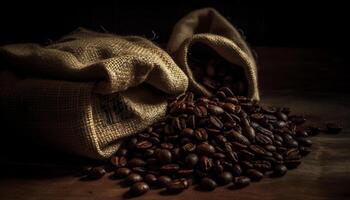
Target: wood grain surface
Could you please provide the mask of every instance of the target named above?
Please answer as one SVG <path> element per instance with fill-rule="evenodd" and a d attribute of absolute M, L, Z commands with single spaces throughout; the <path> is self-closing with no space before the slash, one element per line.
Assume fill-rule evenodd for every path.
<path fill-rule="evenodd" d="M 350 199 L 350 128 L 350 96 L 349 89 L 350 84 L 349 77 L 346 72 L 348 65 L 345 61 L 337 57 L 337 53 L 322 49 L 257 48 L 260 63 L 259 72 L 259 79 L 263 104 L 284 105 L 291 107 L 294 113 L 304 113 L 309 121 L 316 123 L 335 121 L 340 122 L 344 125 L 343 131 L 337 135 L 321 134 L 312 138 L 313 143 L 312 152 L 302 160 L 302 164 L 297 169 L 289 171 L 283 178 L 266 178 L 245 188 L 237 190 L 229 187 L 221 187 L 212 192 L 206 192 L 198 191 L 193 187 L 177 195 L 164 195 L 161 190 L 154 190 L 143 196 L 132 199 L 162 200 L 195 199 L 205 200 L 222 199 L 232 200 L 239 199 L 255 200 L 286 199 Z M 98 181 L 82 181 L 76 174 L 79 162 L 90 162 L 90 161 L 45 150 L 41 147 L 35 146 L 24 141 L 17 145 L 15 150 L 9 148 L 12 141 L 2 141 L 1 153 L 0 190 L 0 200 L 24 199 L 29 200 L 53 200 L 102 199 L 106 200 L 113 199 L 124 199 L 123 194 L 127 189 L 120 186 L 117 181 L 106 176 Z"/>

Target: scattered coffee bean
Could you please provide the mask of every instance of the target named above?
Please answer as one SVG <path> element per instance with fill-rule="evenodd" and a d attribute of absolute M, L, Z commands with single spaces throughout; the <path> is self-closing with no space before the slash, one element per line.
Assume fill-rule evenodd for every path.
<path fill-rule="evenodd" d="M 129 174 L 126 178 L 125 181 L 127 184 L 133 184 L 139 182 L 141 182 L 143 180 L 142 176 L 139 176 L 141 175 L 134 173 Z"/>
<path fill-rule="evenodd" d="M 217 186 L 216 182 L 212 179 L 207 177 L 203 178 L 202 178 L 200 182 L 200 188 L 204 190 L 210 191 L 214 190 Z"/>
<path fill-rule="evenodd" d="M 286 174 L 288 169 L 287 168 L 285 165 L 276 165 L 274 168 L 274 174 L 277 176 L 282 176 Z"/>
<path fill-rule="evenodd" d="M 223 173 L 219 174 L 217 180 L 218 178 L 218 183 L 221 185 L 225 185 L 230 183 L 231 181 L 232 183 L 233 177 L 231 173 L 226 171 L 227 172 L 221 172 Z"/>
<path fill-rule="evenodd" d="M 105 175 L 106 171 L 103 167 L 93 167 L 88 173 L 87 177 L 92 180 L 100 179 L 101 178 Z"/>
<path fill-rule="evenodd" d="M 135 183 L 131 186 L 129 191 L 130 195 L 135 196 L 139 196 L 144 194 L 150 190 L 149 186 L 144 182 L 138 182 L 136 183 Z"/>
<path fill-rule="evenodd" d="M 123 168 L 119 168 L 115 170 L 115 177 L 118 178 L 124 178 L 128 176 L 131 172 L 132 171 L 128 168 L 121 167 Z"/>

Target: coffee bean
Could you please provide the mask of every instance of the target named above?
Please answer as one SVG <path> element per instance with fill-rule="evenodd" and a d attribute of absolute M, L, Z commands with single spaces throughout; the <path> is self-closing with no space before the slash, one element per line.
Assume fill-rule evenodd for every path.
<path fill-rule="evenodd" d="M 130 160 L 129 160 L 127 165 L 130 167 L 142 167 L 146 165 L 146 162 L 142 159 L 138 158 L 134 158 Z"/>
<path fill-rule="evenodd" d="M 259 171 L 255 169 L 249 169 L 248 171 L 247 169 L 247 174 L 250 179 L 254 181 L 260 181 L 263 177 L 264 176 L 263 173 L 262 173 Z"/>
<path fill-rule="evenodd" d="M 159 169 L 165 174 L 171 174 L 175 173 L 179 170 L 180 166 L 177 164 L 166 164 L 168 165 L 164 165 Z"/>
<path fill-rule="evenodd" d="M 133 184 L 137 182 L 141 182 L 143 180 L 142 176 L 139 176 L 141 175 L 134 173 L 129 174 L 126 178 L 125 181 L 127 184 Z"/>
<path fill-rule="evenodd" d="M 215 127 L 220 129 L 223 128 L 223 124 L 219 118 L 215 116 L 210 116 L 209 121 L 210 119 L 211 124 Z"/>
<path fill-rule="evenodd" d="M 105 175 L 106 171 L 103 167 L 94 167 L 88 172 L 87 177 L 89 179 L 94 180 L 99 179 L 103 177 Z"/>
<path fill-rule="evenodd" d="M 326 125 L 327 129 L 327 133 L 334 134 L 338 134 L 340 131 L 341 133 L 341 131 L 343 127 L 338 123 L 327 123 Z"/>
<path fill-rule="evenodd" d="M 257 145 L 250 145 L 249 148 L 251 151 L 257 155 L 264 155 L 266 154 L 266 150 L 263 148 Z"/>
<path fill-rule="evenodd" d="M 312 145 L 312 141 L 311 140 L 304 137 L 297 137 L 295 138 L 298 142 L 298 144 L 308 147 L 311 147 Z"/>
<path fill-rule="evenodd" d="M 182 146 L 182 150 L 187 153 L 192 152 L 196 149 L 196 145 L 192 143 L 188 143 Z"/>
<path fill-rule="evenodd" d="M 128 176 L 131 172 L 132 171 L 128 168 L 126 168 L 122 167 L 124 168 L 119 168 L 115 170 L 115 177 L 120 178 L 124 178 Z"/>
<path fill-rule="evenodd" d="M 217 186 L 216 182 L 212 179 L 207 177 L 203 178 L 202 178 L 200 182 L 200 188 L 204 190 L 210 191 L 214 190 Z"/>
<path fill-rule="evenodd" d="M 230 172 L 224 171 L 226 172 L 221 172 L 223 173 L 219 174 L 217 179 L 219 184 L 222 185 L 226 185 L 230 183 L 231 181 L 232 183 L 233 178 L 232 174 Z"/>
<path fill-rule="evenodd" d="M 282 176 L 286 174 L 288 169 L 287 168 L 285 165 L 276 165 L 274 168 L 274 174 L 277 176 Z"/>
<path fill-rule="evenodd" d="M 249 145 L 250 143 L 250 142 L 245 136 L 238 132 L 234 130 L 229 130 L 231 131 L 225 132 L 225 136 L 231 141 L 235 141 L 241 143 L 245 145 Z"/>
<path fill-rule="evenodd" d="M 197 150 L 198 153 L 204 155 L 209 155 L 209 156 L 214 154 L 215 152 L 215 148 L 211 145 L 207 143 L 202 143 L 198 145 L 196 150 Z"/>
<path fill-rule="evenodd" d="M 207 157 L 208 156 L 202 156 L 199 161 L 199 165 L 202 171 L 203 170 L 204 172 L 208 172 L 213 166 L 213 162 L 212 159 Z"/>
<path fill-rule="evenodd" d="M 192 168 L 196 166 L 199 160 L 198 156 L 195 154 L 188 154 L 185 158 L 185 162 L 186 166 Z"/>
<path fill-rule="evenodd" d="M 196 139 L 200 141 L 204 141 L 208 139 L 208 135 L 205 129 L 201 128 L 200 128 L 196 130 L 195 129 L 194 134 Z"/>
<path fill-rule="evenodd" d="M 178 193 L 183 191 L 183 190 L 188 188 L 189 186 L 188 181 L 187 183 L 187 179 L 181 178 L 182 179 L 177 179 L 169 182 L 167 185 L 167 192 L 172 193 Z"/>
<path fill-rule="evenodd" d="M 189 137 L 193 136 L 193 134 L 194 130 L 191 128 L 186 128 L 182 130 L 181 134 L 185 137 Z"/>
<path fill-rule="evenodd" d="M 235 113 L 236 111 L 236 106 L 234 104 L 230 103 L 225 103 L 222 107 L 223 109 L 229 113 Z"/>
<path fill-rule="evenodd" d="M 158 181 L 156 176 L 152 174 L 146 174 L 143 179 L 144 179 L 145 182 L 150 185 L 153 185 Z"/>
<path fill-rule="evenodd" d="M 311 148 L 302 146 L 299 146 L 299 151 L 301 156 L 305 156 L 311 152 Z"/>
<path fill-rule="evenodd" d="M 216 115 L 220 115 L 224 113 L 224 111 L 221 107 L 213 105 L 209 105 L 208 108 L 208 110 L 211 114 Z"/>
<path fill-rule="evenodd" d="M 247 137 L 249 140 L 250 141 L 254 143 L 255 141 L 255 135 L 256 137 L 255 130 L 249 125 L 247 125 L 243 127 L 243 132 L 242 130 L 243 135 Z"/>
<path fill-rule="evenodd" d="M 159 179 L 158 180 L 157 182 L 160 187 L 167 187 L 168 183 L 172 181 L 172 179 L 168 176 L 161 176 L 157 178 Z"/>
<path fill-rule="evenodd" d="M 285 166 L 289 169 L 293 169 L 299 166 L 301 162 L 300 160 L 288 160 L 284 161 Z"/>
<path fill-rule="evenodd" d="M 123 156 L 112 156 L 110 160 L 112 165 L 114 165 L 116 167 L 122 167 L 126 166 L 127 162 L 127 159 Z"/>
<path fill-rule="evenodd" d="M 157 152 L 157 158 L 159 162 L 163 164 L 167 164 L 171 163 L 172 159 L 172 155 L 170 151 L 166 149 L 161 149 L 161 150 Z"/>
<path fill-rule="evenodd" d="M 152 143 L 148 141 L 141 141 L 136 144 L 136 148 L 141 149 L 147 149 L 151 147 L 152 147 Z"/>
<path fill-rule="evenodd" d="M 261 145 L 269 145 L 273 144 L 273 142 L 268 136 L 261 134 L 257 134 L 255 138 L 256 142 Z"/>
<path fill-rule="evenodd" d="M 250 178 L 243 176 L 237 176 L 239 177 L 235 177 L 234 180 L 234 186 L 238 188 L 241 188 L 249 185 L 250 183 Z"/>
<path fill-rule="evenodd" d="M 134 196 L 138 196 L 142 195 L 146 193 L 150 190 L 149 186 L 146 183 L 142 182 L 138 182 L 136 183 L 135 183 L 131 186 L 129 191 L 130 195 Z"/>

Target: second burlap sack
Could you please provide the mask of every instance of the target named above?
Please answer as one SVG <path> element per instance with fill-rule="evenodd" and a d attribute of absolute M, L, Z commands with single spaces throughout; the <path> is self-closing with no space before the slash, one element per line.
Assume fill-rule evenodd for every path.
<path fill-rule="evenodd" d="M 208 96 L 212 96 L 211 92 L 206 89 L 198 82 L 192 72 L 191 65 L 189 61 L 189 54 L 193 45 L 199 43 L 213 50 L 224 59 L 232 64 L 237 65 L 243 68 L 245 76 L 247 83 L 248 84 L 246 94 L 253 100 L 259 100 L 259 94 L 257 78 L 257 69 L 254 57 L 250 49 L 235 27 L 213 8 L 203 8 L 205 9 L 196 10 L 183 17 L 174 27 L 173 31 L 167 46 L 167 50 L 174 58 L 178 65 L 182 68 L 189 78 L 190 89 Z"/>

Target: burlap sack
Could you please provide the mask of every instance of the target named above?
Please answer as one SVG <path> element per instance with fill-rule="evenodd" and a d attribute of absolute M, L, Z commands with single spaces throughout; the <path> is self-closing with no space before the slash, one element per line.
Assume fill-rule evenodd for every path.
<path fill-rule="evenodd" d="M 198 43 L 202 43 L 217 52 L 221 57 L 234 64 L 241 66 L 244 70 L 248 84 L 247 92 L 248 96 L 254 100 L 259 100 L 259 94 L 257 80 L 257 70 L 256 63 L 250 49 L 235 27 L 229 22 L 213 8 L 203 8 L 205 9 L 196 10 L 183 17 L 174 27 L 173 31 L 167 46 L 167 50 L 175 59 L 178 65 L 182 68 L 189 78 L 189 88 L 199 93 L 202 93 L 209 96 L 212 94 L 196 81 L 192 73 L 190 65 L 188 61 L 188 54 L 193 44 Z"/>
<path fill-rule="evenodd" d="M 163 117 L 166 111 L 166 98 L 180 94 L 186 91 L 188 83 L 187 77 L 166 52 L 145 39 L 133 36 L 121 37 L 115 35 L 91 32 L 84 29 L 80 29 L 47 46 L 42 46 L 35 44 L 17 44 L 0 47 L 0 59 L 6 60 L 11 65 L 0 67 L 0 107 L 2 116 L 6 121 L 22 128 L 26 134 L 32 134 L 46 144 L 67 152 L 99 159 L 108 157 L 116 151 L 122 138 L 138 132 Z"/>

